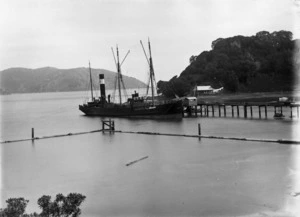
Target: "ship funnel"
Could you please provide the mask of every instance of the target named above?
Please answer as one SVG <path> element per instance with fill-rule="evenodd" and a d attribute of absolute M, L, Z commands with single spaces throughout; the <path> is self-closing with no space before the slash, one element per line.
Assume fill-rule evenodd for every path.
<path fill-rule="evenodd" d="M 105 101 L 106 100 L 105 85 L 104 74 L 99 74 L 100 88 L 101 99 Z"/>

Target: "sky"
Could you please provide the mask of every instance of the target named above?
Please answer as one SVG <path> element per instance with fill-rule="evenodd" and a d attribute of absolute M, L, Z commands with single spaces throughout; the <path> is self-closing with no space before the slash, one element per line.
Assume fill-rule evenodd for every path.
<path fill-rule="evenodd" d="M 92 68 L 99 68 L 116 71 L 115 65 L 111 49 L 118 45 L 121 61 L 129 49 L 130 53 L 122 65 L 122 73 L 139 79 L 146 82 L 149 71 L 146 59 L 140 44 L 141 39 L 146 47 L 148 38 L 150 38 L 156 80 L 168 80 L 182 72 L 189 64 L 189 58 L 211 48 L 211 42 L 220 37 L 224 38 L 239 35 L 250 36 L 264 30 L 270 32 L 284 30 L 290 31 L 294 34 L 294 38 L 300 38 L 300 0 L 0 0 L 0 70 L 15 67 L 37 68 L 49 66 L 64 69 L 80 67 L 87 67 L 90 60 Z"/>

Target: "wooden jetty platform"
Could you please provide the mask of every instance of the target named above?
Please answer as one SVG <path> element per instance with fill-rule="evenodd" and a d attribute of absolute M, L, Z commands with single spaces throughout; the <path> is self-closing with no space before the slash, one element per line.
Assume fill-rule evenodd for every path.
<path fill-rule="evenodd" d="M 198 103 L 194 106 L 183 106 L 183 117 L 198 117 L 196 116 L 205 117 L 216 117 L 214 116 L 223 117 L 235 117 L 254 118 L 254 110 L 258 111 L 258 118 L 268 118 L 268 111 L 273 110 L 271 117 L 279 118 L 284 116 L 283 112 L 283 108 L 289 108 L 290 118 L 299 118 L 299 110 L 300 104 L 292 103 L 277 102 L 261 103 L 257 102 L 247 103 L 205 103 L 201 102 L 203 103 Z"/>

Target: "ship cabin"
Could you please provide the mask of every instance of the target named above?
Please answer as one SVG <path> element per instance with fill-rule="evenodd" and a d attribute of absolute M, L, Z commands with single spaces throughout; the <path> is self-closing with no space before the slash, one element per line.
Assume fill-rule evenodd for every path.
<path fill-rule="evenodd" d="M 144 102 L 144 98 L 143 97 L 139 97 L 139 92 L 138 94 L 135 90 L 134 94 L 132 94 L 132 98 L 128 98 L 128 102 L 130 103 L 137 102 Z"/>

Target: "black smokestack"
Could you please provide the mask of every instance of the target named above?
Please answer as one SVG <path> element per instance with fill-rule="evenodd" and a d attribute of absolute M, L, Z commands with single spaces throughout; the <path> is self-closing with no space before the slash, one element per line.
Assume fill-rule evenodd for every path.
<path fill-rule="evenodd" d="M 101 99 L 105 100 L 106 99 L 105 86 L 104 74 L 99 74 L 100 85 L 100 89 Z"/>

